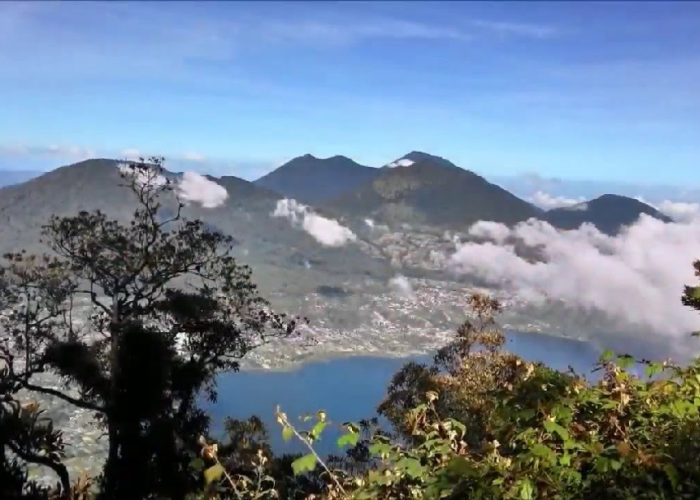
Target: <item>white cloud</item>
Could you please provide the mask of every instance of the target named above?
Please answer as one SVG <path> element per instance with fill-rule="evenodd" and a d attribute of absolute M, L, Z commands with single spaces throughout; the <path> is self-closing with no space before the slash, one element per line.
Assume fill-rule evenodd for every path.
<path fill-rule="evenodd" d="M 400 159 L 396 161 L 385 165 L 389 168 L 403 167 L 407 167 L 413 165 L 415 162 L 409 159 Z"/>
<path fill-rule="evenodd" d="M 405 276 L 398 275 L 389 280 L 389 285 L 393 292 L 403 299 L 411 300 L 415 300 L 415 294 L 411 284 Z"/>
<path fill-rule="evenodd" d="M 553 196 L 543 191 L 539 190 L 527 199 L 532 203 L 544 209 L 548 209 L 573 206 L 581 203 L 585 201 L 585 198 L 581 197 L 577 198 L 569 198 L 561 196 Z"/>
<path fill-rule="evenodd" d="M 677 222 L 688 222 L 700 218 L 700 203 L 688 202 L 676 202 L 665 200 L 658 203 L 654 203 L 647 200 L 640 196 L 637 196 L 636 199 L 653 207 Z"/>
<path fill-rule="evenodd" d="M 491 235 L 502 241 L 504 233 L 522 240 L 528 245 L 539 247 L 546 262 L 531 263 L 517 256 L 513 246 L 470 242 L 459 244 L 456 252 L 450 258 L 451 265 L 455 270 L 475 275 L 492 282 L 505 285 L 512 290 L 523 295 L 558 298 L 582 309 L 603 311 L 624 325 L 644 328 L 662 335 L 684 335 L 700 328 L 700 317 L 680 304 L 680 295 L 684 285 L 696 282 L 691 263 L 700 257 L 700 222 L 666 224 L 656 219 L 643 215 L 637 222 L 615 237 L 604 235 L 588 223 L 574 231 L 559 231 L 545 222 L 532 220 L 519 224 L 513 229 L 491 224 Z M 477 228 L 483 236 L 485 226 L 481 223 Z"/>
<path fill-rule="evenodd" d="M 368 218 L 364 220 L 365 224 L 371 229 L 375 227 L 375 224 L 373 220 Z"/>
<path fill-rule="evenodd" d="M 335 220 L 326 218 L 311 211 L 310 208 L 292 199 L 283 199 L 278 201 L 276 207 L 271 216 L 287 218 L 292 224 L 301 228 L 314 238 L 316 241 L 325 246 L 334 247 L 339 247 L 357 239 L 356 235 L 348 228 L 343 226 Z"/>
<path fill-rule="evenodd" d="M 206 157 L 204 155 L 194 152 L 187 152 L 182 155 L 182 160 L 187 161 L 201 163 L 206 161 Z"/>
<path fill-rule="evenodd" d="M 580 211 L 584 211 L 588 210 L 589 206 L 587 202 L 582 202 L 577 204 L 569 206 L 559 207 L 567 210 Z"/>
<path fill-rule="evenodd" d="M 182 178 L 178 184 L 178 193 L 181 199 L 185 202 L 192 202 L 200 204 L 203 208 L 215 208 L 222 205 L 228 197 L 228 192 L 224 187 L 216 183 L 197 173 L 188 171 L 183 173 Z"/>
<path fill-rule="evenodd" d="M 675 220 L 681 222 L 686 221 L 690 221 L 699 217 L 700 217 L 700 203 L 676 202 L 665 200 L 658 205 L 658 210 Z"/>

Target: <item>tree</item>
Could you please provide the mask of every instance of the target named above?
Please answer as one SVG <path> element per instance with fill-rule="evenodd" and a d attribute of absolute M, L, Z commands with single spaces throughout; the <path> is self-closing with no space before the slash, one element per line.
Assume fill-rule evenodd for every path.
<path fill-rule="evenodd" d="M 486 436 L 486 426 L 495 407 L 492 395 L 494 390 L 512 384 L 522 364 L 517 356 L 500 350 L 505 343 L 505 335 L 495 321 L 496 316 L 503 310 L 499 301 L 477 292 L 469 298 L 470 317 L 457 329 L 455 339 L 437 351 L 431 366 L 412 363 L 406 364 L 393 378 L 386 398 L 379 407 L 379 413 L 386 417 L 403 438 L 411 439 L 414 424 L 409 414 L 410 410 L 425 402 L 425 393 L 432 392 L 440 393 L 441 397 L 435 404 L 436 410 L 441 418 L 455 418 L 466 424 L 469 431 L 467 438 L 469 445 L 478 445 Z"/>
<path fill-rule="evenodd" d="M 40 500 L 49 498 L 50 488 L 40 486 L 28 479 L 27 463 L 47 467 L 53 470 L 59 478 L 59 488 L 68 489 L 70 485 L 67 469 L 60 461 L 63 453 L 62 433 L 54 428 L 50 420 L 45 417 L 37 404 L 33 402 L 22 404 L 14 398 L 14 383 L 8 378 L 9 371 L 6 366 L 0 372 L 0 446 L 3 452 L 0 456 L 0 493 L 4 499 Z"/>
<path fill-rule="evenodd" d="M 185 498 L 189 474 L 185 473 L 195 437 L 206 429 L 208 419 L 197 406 L 197 398 L 203 391 L 212 402 L 216 399 L 216 374 L 236 370 L 245 354 L 270 339 L 294 334 L 298 318 L 275 314 L 258 292 L 248 267 L 239 264 L 230 254 L 232 238 L 208 227 L 200 220 L 186 220 L 173 182 L 165 173 L 162 157 L 129 163 L 121 170 L 125 185 L 134 193 L 138 206 L 129 222 L 113 220 L 98 210 L 65 217 L 53 216 L 43 230 L 43 237 L 54 255 L 38 257 L 21 252 L 6 256 L 7 264 L 0 270 L 5 326 L 0 358 L 7 364 L 13 387 L 53 396 L 77 407 L 98 413 L 108 438 L 108 455 L 101 483 L 101 498 Z M 78 393 L 35 384 L 33 375 L 49 371 L 76 386 Z M 76 304 L 87 303 L 91 312 L 86 329 L 76 327 Z M 166 205 L 174 206 L 171 217 L 162 217 Z"/>

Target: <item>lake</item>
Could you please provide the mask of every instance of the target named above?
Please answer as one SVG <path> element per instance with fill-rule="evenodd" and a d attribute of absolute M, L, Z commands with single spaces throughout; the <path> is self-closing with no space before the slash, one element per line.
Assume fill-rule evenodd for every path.
<path fill-rule="evenodd" d="M 382 399 L 393 375 L 409 360 L 430 362 L 432 354 L 410 358 L 352 357 L 310 362 L 290 371 L 244 371 L 222 376 L 219 381 L 219 401 L 211 408 L 216 428 L 226 416 L 243 419 L 256 414 L 268 425 L 272 446 L 277 453 L 303 451 L 297 443 L 285 443 L 281 437 L 281 430 L 274 417 L 275 408 L 278 404 L 293 422 L 298 422 L 297 417 L 306 414 L 312 414 L 321 408 L 326 411 L 330 420 L 339 424 L 346 421 L 356 421 L 374 416 L 376 407 Z M 508 332 L 507 349 L 530 361 L 543 362 L 554 369 L 565 370 L 570 366 L 578 373 L 587 375 L 600 356 L 601 350 L 588 343 L 538 334 Z M 318 445 L 319 451 L 325 454 L 335 451 L 336 432 Z M 638 349 L 632 355 L 651 357 L 648 352 L 642 352 Z"/>

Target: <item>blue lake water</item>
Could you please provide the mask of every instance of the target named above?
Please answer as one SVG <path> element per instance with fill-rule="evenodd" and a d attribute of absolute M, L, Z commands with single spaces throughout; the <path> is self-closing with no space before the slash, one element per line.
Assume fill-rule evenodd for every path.
<path fill-rule="evenodd" d="M 330 420 L 339 424 L 346 421 L 357 421 L 375 416 L 375 409 L 382 399 L 393 375 L 409 360 L 430 362 L 433 354 L 411 358 L 353 357 L 310 362 L 290 371 L 245 371 L 222 376 L 219 381 L 219 400 L 212 410 L 215 426 L 219 426 L 224 417 L 245 418 L 256 414 L 268 424 L 272 445 L 277 453 L 302 451 L 298 444 L 284 442 L 281 437 L 281 430 L 274 417 L 275 408 L 278 404 L 292 421 L 297 421 L 296 416 L 313 413 L 324 408 Z M 587 374 L 599 358 L 602 351 L 588 343 L 537 334 L 521 333 L 508 333 L 507 349 L 530 361 L 543 362 L 554 369 L 565 370 L 570 366 L 579 374 Z M 318 447 L 322 454 L 337 451 L 334 444 L 338 432 L 331 432 Z M 631 352 L 639 356 L 648 356 L 647 353 Z"/>

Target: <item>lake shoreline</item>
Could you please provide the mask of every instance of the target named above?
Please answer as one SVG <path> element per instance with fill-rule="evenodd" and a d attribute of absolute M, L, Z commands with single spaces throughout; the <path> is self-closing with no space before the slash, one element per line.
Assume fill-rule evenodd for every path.
<path fill-rule="evenodd" d="M 272 366 L 266 367 L 251 363 L 248 367 L 244 359 L 239 371 L 249 373 L 284 373 L 302 370 L 306 364 L 318 364 L 351 358 L 365 358 L 374 359 L 378 358 L 391 359 L 408 359 L 432 354 L 441 347 L 425 349 L 407 350 L 399 352 L 353 350 L 343 351 L 329 351 L 322 353 L 311 353 L 301 359 L 285 363 L 279 366 Z M 507 330 L 505 334 L 526 337 L 553 338 L 568 341 L 582 343 L 589 343 L 589 339 L 563 336 L 552 332 L 520 331 Z"/>

